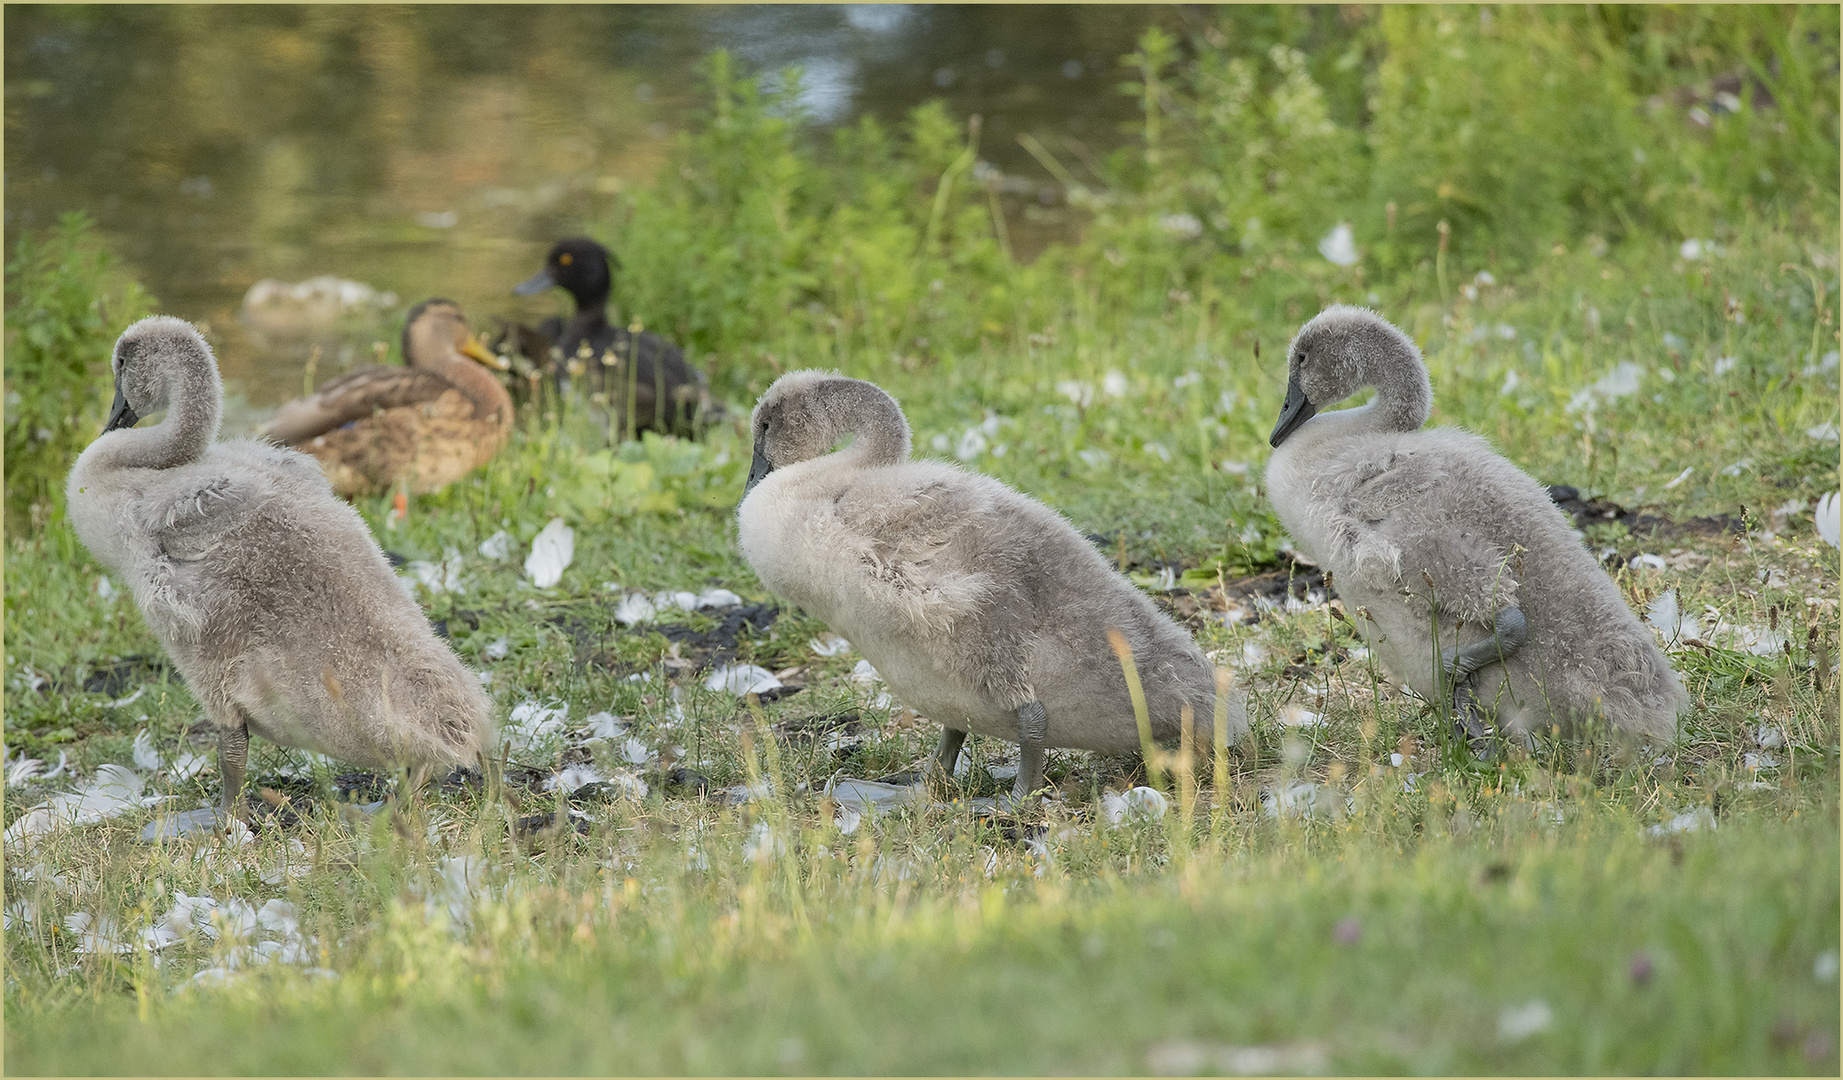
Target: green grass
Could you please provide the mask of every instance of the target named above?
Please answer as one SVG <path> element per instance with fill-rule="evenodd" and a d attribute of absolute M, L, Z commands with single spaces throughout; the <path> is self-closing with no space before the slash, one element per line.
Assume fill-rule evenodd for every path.
<path fill-rule="evenodd" d="M 1834 199 L 1796 196 L 1807 173 L 1833 186 L 1835 141 L 1804 148 L 1750 112 L 1686 136 L 1677 113 L 1620 115 L 1678 158 L 1634 192 L 1644 211 L 1588 200 L 1571 226 L 1540 221 L 1545 208 L 1458 217 L 1465 244 L 1359 232 L 1376 258 L 1341 269 L 1316 256 L 1305 197 L 1251 187 L 1209 197 L 1255 202 L 1298 233 L 1231 250 L 1182 245 L 1152 224 L 1205 166 L 1216 84 L 1251 56 L 1149 43 L 1134 63 L 1169 82 L 1168 175 L 1129 161 L 1090 207 L 1085 240 L 1022 266 L 1000 257 L 997 199 L 968 184 L 934 195 L 964 153 L 943 115 L 919 114 L 898 147 L 868 128 L 840 140 L 826 189 L 773 110 L 738 89 L 729 129 L 683 151 L 717 178 L 802 177 L 786 201 L 743 184 L 727 218 L 660 196 L 624 231 L 633 305 L 666 330 L 681 325 L 731 412 L 701 443 L 655 439 L 615 446 L 579 401 L 536 406 L 494 463 L 390 523 L 383 498 L 359 503 L 383 546 L 416 560 L 460 555 L 465 592 L 418 592 L 466 662 L 488 672 L 499 720 L 532 700 L 625 717 L 642 747 L 730 786 L 770 777 L 776 796 L 731 807 L 690 798 L 649 765 L 647 796 L 586 804 L 588 833 L 515 843 L 507 818 L 557 810 L 557 798 L 515 788 L 509 809 L 456 792 L 370 818 L 326 806 L 247 845 L 138 843 L 144 812 L 66 830 L 6 852 L 6 1051 L 12 1072 L 1702 1072 L 1834 1074 L 1838 1067 L 1838 562 L 1814 534 L 1810 504 L 1837 484 L 1837 444 L 1807 433 L 1837 419 L 1837 255 Z M 887 386 L 908 410 L 920 454 L 961 459 L 1056 506 L 1149 589 L 1171 563 L 1197 639 L 1249 692 L 1255 733 L 1194 791 L 1195 816 L 1107 825 L 1104 799 L 1139 779 L 1139 763 L 1057 751 L 1048 768 L 1061 797 L 1020 837 L 952 808 L 887 813 L 842 834 L 820 791 L 834 773 L 873 778 L 921 761 L 939 731 L 850 677 L 858 657 L 815 652 L 822 624 L 794 610 L 735 652 L 806 687 L 754 714 L 733 696 L 705 689 L 695 653 L 615 622 L 616 591 L 727 587 L 751 602 L 771 600 L 735 550 L 732 516 L 749 458 L 745 412 L 779 369 L 832 366 Z M 1586 736 L 1482 767 L 1448 744 L 1439 715 L 1373 668 L 1335 608 L 1318 602 L 1230 625 L 1210 614 L 1237 579 L 1288 565 L 1260 482 L 1290 334 L 1330 301 L 1370 303 L 1417 337 L 1433 371 L 1436 421 L 1478 430 L 1532 474 L 1673 522 L 1725 514 L 1735 530 L 1593 524 L 1586 533 L 1639 613 L 1671 589 L 1709 639 L 1670 648 L 1696 704 L 1669 749 Z M 99 592 L 100 569 L 52 511 L 6 538 L 6 748 L 90 771 L 129 760 L 140 729 L 170 758 L 199 711 L 181 682 L 155 683 L 131 702 L 79 687 L 115 658 L 160 652 L 127 596 Z M 75 912 L 135 931 L 175 906 L 179 894 L 296 906 L 302 955 L 197 982 L 236 951 L 196 934 L 154 953 L 82 953 Z M 576 529 L 575 560 L 555 589 L 535 589 L 520 571 L 532 537 L 554 516 Z M 1772 200 L 1722 171 L 1748 138 L 1776 143 Z M 1349 136 L 1361 86 L 1332 51 L 1311 59 Z M 777 725 L 849 709 L 862 727 L 836 749 Z M 699 262 L 700 251 L 773 234 L 786 264 Z M 973 739 L 975 767 L 957 794 L 995 794 L 1006 744 Z M 1700 19 L 1664 11 L 1662 56 L 1698 49 Z M 217 795 L 210 770 L 153 784 L 186 804 Z M 7 788 L 8 820 L 70 783 L 61 779 Z M 1651 92 L 1677 67 L 1637 50 L 1624 73 Z M 1469 41 L 1474 75 L 1503 51 L 1467 18 L 1453 31 Z M 1588 401 L 1580 395 L 1628 362 L 1634 392 Z M 251 771 L 261 777 L 302 759 L 258 742 Z M 1380 167 L 1346 139 L 1324 169 Z M 555 771 L 562 747 L 540 743 L 513 763 Z M 604 773 L 627 767 L 621 745 L 588 751 Z M 1686 258 L 1687 235 L 1717 242 L 1719 256 Z M 474 867 L 471 895 L 450 893 L 462 865 Z M 1583 231 L 1627 216 L 1611 243 Z M 1498 263 L 1484 238 L 1520 238 Z M 504 530 L 508 559 L 477 551 Z M 1535 122 L 1515 94 L 1493 106 Z M 680 277 L 702 289 L 671 310 Z"/>
<path fill-rule="evenodd" d="M 797 902 L 776 868 L 685 875 L 629 890 L 582 854 L 569 874 L 554 866 L 509 869 L 503 897 L 476 907 L 474 933 L 458 937 L 412 900 L 386 903 L 364 956 L 335 983 L 282 973 L 226 990 L 135 998 L 149 974 L 125 968 L 97 974 L 102 1000 L 82 991 L 8 1006 L 10 1055 L 15 1071 L 153 1073 L 184 1067 L 221 1073 L 1108 1073 L 1145 1071 L 1184 1046 L 1280 1046 L 1337 1072 L 1824 1072 L 1836 1058 L 1804 1053 L 1836 1028 L 1835 988 L 1812 977 L 1813 958 L 1836 945 L 1837 864 L 1834 827 L 1822 811 L 1782 821 L 1774 815 L 1669 842 L 1647 842 L 1629 814 L 1572 802 L 1587 820 L 1550 828 L 1526 814 L 1462 836 L 1438 818 L 1412 851 L 1373 842 L 1362 827 L 1255 827 L 1227 854 L 1177 858 L 1156 873 L 1127 866 L 1165 848 L 1162 836 L 1125 832 L 1088 868 L 1053 862 L 1041 878 L 1005 843 L 989 880 L 980 868 L 983 837 L 945 815 L 925 823 L 933 839 L 911 882 L 865 881 L 863 851 L 809 834 Z M 681 862 L 674 839 L 633 821 L 584 847 L 623 843 L 649 850 L 654 868 Z M 1552 1024 L 1517 1041 L 1499 1033 L 1505 1012 L 1544 1003 Z M 390 876 L 406 854 L 382 850 L 359 864 Z M 733 848 L 733 824 L 711 846 Z"/>
<path fill-rule="evenodd" d="M 1232 759 L 1227 790 L 1203 781 L 1196 827 L 1100 824 L 1099 794 L 1125 785 L 1133 765 L 1058 752 L 1050 769 L 1065 798 L 1046 818 L 1048 859 L 959 813 L 890 814 L 841 837 L 816 792 L 834 771 L 873 777 L 921 759 L 934 735 L 848 678 L 856 656 L 818 657 L 807 643 L 825 628 L 797 611 L 739 645 L 738 660 L 803 669 L 807 691 L 767 706 L 767 722 L 857 708 L 866 730 L 842 756 L 777 737 L 772 757 L 740 703 L 669 667 L 667 641 L 619 630 L 604 583 L 643 589 L 729 587 L 751 600 L 767 598 L 733 548 L 731 514 L 748 448 L 738 424 L 693 445 L 654 440 L 585 466 L 601 437 L 584 413 L 534 417 L 501 459 L 387 527 L 384 499 L 360 504 L 385 546 L 416 559 L 463 553 L 465 593 L 422 596 L 468 662 L 492 671 L 499 716 L 533 698 L 629 717 L 650 749 L 674 745 L 717 785 L 774 771 L 788 797 L 728 810 L 665 791 L 656 773 L 647 799 L 590 806 L 592 833 L 533 852 L 507 841 L 504 817 L 464 795 L 432 798 L 426 823 L 353 822 L 330 812 L 242 850 L 137 843 L 141 814 L 64 832 L 8 859 L 7 900 L 33 899 L 39 918 L 7 932 L 7 1051 L 14 1072 L 1132 1071 L 1241 1062 L 1227 1047 L 1272 1048 L 1282 1071 L 1834 1071 L 1837 989 L 1812 969 L 1837 943 L 1836 565 L 1802 511 L 1770 512 L 1821 490 L 1834 447 L 1804 435 L 1834 409 L 1836 375 L 1801 376 L 1810 327 L 1750 320 L 1738 345 L 1705 318 L 1713 291 L 1653 253 L 1653 297 L 1635 297 L 1593 337 L 1571 315 L 1576 287 L 1610 288 L 1588 260 L 1447 308 L 1380 306 L 1425 335 L 1442 417 L 1483 430 L 1544 481 L 1574 483 L 1671 518 L 1751 508 L 1745 535 L 1638 536 L 1596 525 L 1594 543 L 1669 557 L 1671 568 L 1617 574 L 1635 608 L 1673 587 L 1687 609 L 1785 633 L 1790 655 L 1683 646 L 1672 655 L 1698 701 L 1666 763 L 1612 743 L 1551 743 L 1496 770 L 1446 752 L 1437 716 L 1352 655 L 1349 626 L 1323 607 L 1197 632 L 1252 693 L 1257 736 Z M 1087 353 L 974 356 L 930 373 L 881 375 L 908 403 L 923 449 L 940 433 L 955 444 L 991 410 L 1005 417 L 972 463 L 1049 500 L 1149 580 L 1149 559 L 1180 559 L 1193 596 L 1272 562 L 1279 537 L 1258 493 L 1263 439 L 1279 390 L 1234 344 L 1177 319 Z M 112 657 L 158 651 L 127 598 L 96 595 L 97 568 L 65 531 L 53 529 L 8 544 L 8 742 L 15 752 L 124 763 L 142 726 L 169 755 L 198 710 L 177 681 L 113 709 L 103 695 L 23 690 L 20 665 L 66 679 Z M 62 919 L 77 910 L 144 927 L 180 893 L 296 903 L 322 977 L 266 968 L 208 988 L 191 977 L 224 957 L 204 938 L 166 948 L 160 962 L 76 953 Z M 1585 464 L 1566 401 L 1620 356 L 1648 363 L 1642 392 L 1597 411 L 1598 465 Z M 1717 266 L 1724 289 L 1785 300 L 1787 237 L 1765 230 Z M 527 543 L 553 512 L 576 523 L 577 557 L 557 589 L 534 590 L 519 569 Z M 479 857 L 489 886 L 460 930 L 424 900 L 445 858 Z M 1686 368 L 1730 348 L 1743 362 L 1721 378 L 1663 380 L 1662 327 L 1680 328 Z M 1336 790 L 1317 819 L 1269 815 L 1263 799 L 1301 779 Z M 1497 320 L 1554 328 L 1532 363 L 1520 340 L 1465 338 Z M 1500 1034 L 1500 1019 L 1541 1000 L 1552 1024 L 1520 1041 Z M 744 847 L 763 823 L 793 840 L 791 854 L 757 863 Z M 1761 724 L 1785 732 L 1774 766 L 1748 768 Z M 307 872 L 265 885 L 291 837 Z M 214 795 L 213 771 L 159 788 L 197 799 Z M 63 782 L 7 790 L 9 819 Z M 1701 808 L 1715 831 L 1647 833 Z M 1324 713 L 1323 726 L 1289 729 L 1279 718 L 1289 704 Z M 505 563 L 474 552 L 502 527 L 516 540 Z M 1084 410 L 1055 389 L 1071 379 L 1097 388 Z M 273 770 L 287 755 L 258 744 L 254 771 Z M 1099 389 L 1110 369 L 1128 383 L 1118 399 Z M 1003 761 L 1005 746 L 974 740 L 982 761 Z M 1355 945 L 1334 940 L 1343 918 L 1361 925 Z M 1638 277 L 1648 265 L 1634 252 L 1612 266 Z M 1643 986 L 1629 972 L 1641 952 L 1655 972 Z M 521 795 L 523 814 L 555 807 L 546 797 Z"/>

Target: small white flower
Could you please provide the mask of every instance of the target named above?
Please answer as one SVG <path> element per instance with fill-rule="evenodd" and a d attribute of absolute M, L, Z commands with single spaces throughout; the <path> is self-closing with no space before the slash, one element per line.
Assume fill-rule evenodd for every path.
<path fill-rule="evenodd" d="M 1509 1042 L 1520 1042 L 1544 1031 L 1552 1026 L 1554 1018 L 1552 1008 L 1544 1001 L 1537 999 L 1522 1005 L 1505 1008 L 1500 1014 L 1498 1025 L 1500 1037 Z"/>
<path fill-rule="evenodd" d="M 1683 241 L 1679 248 L 1680 257 L 1687 261 L 1695 261 L 1701 259 L 1703 252 L 1703 246 L 1700 240 L 1695 238 L 1690 238 Z M 1703 126 L 1707 126 L 1706 112 L 1702 121 Z M 1692 110 L 1692 114 L 1700 110 Z"/>
<path fill-rule="evenodd" d="M 1096 392 L 1092 385 L 1084 382 L 1068 380 L 1056 383 L 1057 392 L 1078 406 L 1085 409 L 1092 404 Z M 945 435 L 936 437 L 941 441 L 936 449 L 946 451 L 948 443 Z"/>
<path fill-rule="evenodd" d="M 1508 396 L 1516 390 L 1520 384 L 1520 378 L 1516 369 L 1512 368 L 1507 371 L 1504 381 L 1500 389 L 1500 396 Z"/>
<path fill-rule="evenodd" d="M 965 431 L 954 448 L 955 456 L 961 460 L 972 460 L 985 452 L 988 446 L 988 442 L 984 434 L 976 428 Z"/>
<path fill-rule="evenodd" d="M 1735 369 L 1738 362 L 1733 356 L 1725 356 L 1715 359 L 1713 366 L 1713 374 L 1719 377 Z"/>
<path fill-rule="evenodd" d="M 1158 223 L 1163 230 L 1173 236 L 1185 240 L 1190 240 L 1202 235 L 1202 222 L 1194 215 L 1185 213 L 1162 214 L 1158 219 Z"/>
<path fill-rule="evenodd" d="M 1101 389 L 1104 395 L 1111 398 L 1118 398 L 1123 397 L 1128 393 L 1129 387 L 1128 381 L 1122 373 L 1110 370 L 1103 376 Z"/>
<path fill-rule="evenodd" d="M 1339 222 L 1319 241 L 1318 250 L 1323 257 L 1333 264 L 1342 267 L 1348 267 L 1359 261 L 1359 255 L 1354 242 L 1354 236 L 1351 226 L 1344 222 Z"/>
<path fill-rule="evenodd" d="M 95 585 L 95 592 L 100 598 L 106 601 L 112 600 L 117 596 L 119 591 L 111 581 L 107 575 L 100 575 Z"/>
<path fill-rule="evenodd" d="M 1828 420 L 1823 423 L 1806 429 L 1806 433 L 1809 438 L 1822 442 L 1835 442 L 1839 440 L 1839 432 L 1834 422 Z"/>
<path fill-rule="evenodd" d="M 1837 950 L 1825 950 L 1817 956 L 1813 964 L 1813 976 L 1816 981 L 1825 983 L 1836 982 L 1839 972 L 1839 956 Z"/>
<path fill-rule="evenodd" d="M 509 637 L 501 636 L 485 646 L 482 654 L 489 660 L 502 660 L 508 655 L 510 646 Z"/>
<path fill-rule="evenodd" d="M 1643 370 L 1639 365 L 1629 360 L 1619 362 L 1612 371 L 1588 387 L 1574 394 L 1566 409 L 1570 413 L 1593 407 L 1597 402 L 1609 401 L 1636 393 L 1639 389 Z"/>

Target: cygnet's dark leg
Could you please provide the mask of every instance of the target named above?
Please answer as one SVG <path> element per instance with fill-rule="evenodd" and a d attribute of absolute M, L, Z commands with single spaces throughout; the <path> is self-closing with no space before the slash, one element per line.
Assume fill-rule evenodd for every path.
<path fill-rule="evenodd" d="M 1526 643 L 1528 635 L 1527 621 L 1517 606 L 1507 605 L 1499 610 L 1495 618 L 1494 635 L 1467 646 L 1442 649 L 1442 662 L 1453 693 L 1452 709 L 1456 734 L 1463 736 L 1474 754 L 1482 759 L 1488 759 L 1494 751 L 1495 728 L 1487 722 L 1471 681 L 1472 674 L 1489 664 L 1508 660 Z"/>
<path fill-rule="evenodd" d="M 235 728 L 220 728 L 218 751 L 220 773 L 223 781 L 222 810 L 226 817 L 247 821 L 248 815 L 242 799 L 250 732 L 245 724 L 238 724 Z"/>
<path fill-rule="evenodd" d="M 1049 734 L 1047 709 L 1040 701 L 1031 700 L 1017 709 L 1020 756 L 1017 776 L 1009 801 L 1012 809 L 1022 809 L 1027 803 L 1028 796 L 1043 784 L 1046 755 L 1046 742 Z"/>
<path fill-rule="evenodd" d="M 945 726 L 932 762 L 932 769 L 946 779 L 951 780 L 962 748 L 967 737 L 966 731 Z"/>

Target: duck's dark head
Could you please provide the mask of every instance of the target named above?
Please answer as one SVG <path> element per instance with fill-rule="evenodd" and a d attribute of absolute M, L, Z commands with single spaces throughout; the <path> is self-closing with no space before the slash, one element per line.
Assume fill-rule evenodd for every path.
<path fill-rule="evenodd" d="M 612 271 L 619 264 L 604 247 L 593 239 L 579 237 L 562 240 L 555 244 L 547 256 L 544 269 L 513 289 L 519 295 L 533 295 L 554 287 L 561 287 L 575 298 L 579 309 L 605 305 L 611 289 Z"/>

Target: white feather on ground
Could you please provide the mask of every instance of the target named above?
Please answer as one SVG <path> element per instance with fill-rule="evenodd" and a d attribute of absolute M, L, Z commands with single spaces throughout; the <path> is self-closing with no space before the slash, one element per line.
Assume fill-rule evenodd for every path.
<path fill-rule="evenodd" d="M 524 565 L 527 576 L 538 588 L 548 588 L 557 584 L 573 560 L 574 542 L 574 530 L 559 518 L 553 518 L 533 539 L 531 550 Z"/>

